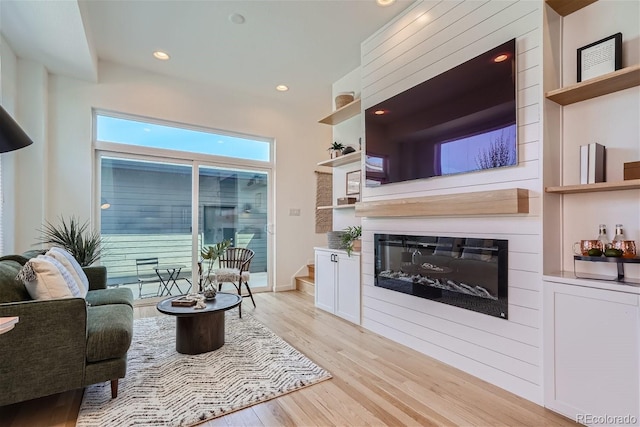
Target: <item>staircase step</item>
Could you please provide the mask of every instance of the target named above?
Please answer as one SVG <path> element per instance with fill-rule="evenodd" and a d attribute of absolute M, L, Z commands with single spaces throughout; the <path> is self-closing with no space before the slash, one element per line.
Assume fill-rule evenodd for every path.
<path fill-rule="evenodd" d="M 311 295 L 315 295 L 315 286 L 314 277 L 308 276 L 301 276 L 296 278 L 296 289 L 307 294 Z"/>
<path fill-rule="evenodd" d="M 308 274 L 310 277 L 314 277 L 315 275 L 315 264 L 308 264 L 307 266 L 308 270 Z"/>

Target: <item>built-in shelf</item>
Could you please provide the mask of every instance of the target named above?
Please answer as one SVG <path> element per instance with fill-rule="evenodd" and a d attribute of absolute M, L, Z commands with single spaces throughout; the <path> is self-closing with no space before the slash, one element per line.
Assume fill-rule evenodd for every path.
<path fill-rule="evenodd" d="M 574 275 L 578 278 L 601 280 L 613 280 L 624 283 L 628 280 L 625 276 L 624 269 L 624 264 L 636 264 L 640 263 L 640 257 L 628 258 L 619 257 L 593 256 L 582 256 L 574 255 Z M 613 277 L 604 277 L 586 274 L 577 272 L 575 264 L 576 261 L 597 262 L 617 263 L 617 276 Z M 635 283 L 635 281 L 631 281 L 631 283 Z"/>
<path fill-rule="evenodd" d="M 317 207 L 318 210 L 329 209 L 346 209 L 355 208 L 355 204 L 350 204 L 346 205 L 339 205 L 325 206 L 321 206 Z"/>
<path fill-rule="evenodd" d="M 391 200 L 356 203 L 356 217 L 411 217 L 434 216 L 469 215 L 523 214 L 529 212 L 529 195 L 526 189 L 513 188 L 511 189 L 497 190 L 478 192 L 440 195 Z"/>
<path fill-rule="evenodd" d="M 358 151 L 351 153 L 339 156 L 339 157 L 320 162 L 316 165 L 320 166 L 336 167 L 358 162 L 361 160 L 361 151 Z"/>
<path fill-rule="evenodd" d="M 566 16 L 591 4 L 598 0 L 545 0 L 545 3 L 548 5 L 560 15 L 562 16 Z"/>
<path fill-rule="evenodd" d="M 320 123 L 331 125 L 335 125 L 355 116 L 360 113 L 361 105 L 361 101 L 359 98 L 346 105 L 336 110 L 328 116 L 323 118 L 319 120 L 319 124 Z"/>
<path fill-rule="evenodd" d="M 612 93 L 629 88 L 640 86 L 640 65 L 634 65 L 600 76 L 566 87 L 550 91 L 545 94 L 547 98 L 563 106 L 568 105 Z"/>
<path fill-rule="evenodd" d="M 632 180 L 628 180 L 617 182 L 611 182 L 588 184 L 572 185 L 566 186 L 546 187 L 544 192 L 549 193 L 569 194 L 580 193 L 597 192 L 610 191 L 627 190 L 640 189 L 640 179 L 634 179 Z"/>

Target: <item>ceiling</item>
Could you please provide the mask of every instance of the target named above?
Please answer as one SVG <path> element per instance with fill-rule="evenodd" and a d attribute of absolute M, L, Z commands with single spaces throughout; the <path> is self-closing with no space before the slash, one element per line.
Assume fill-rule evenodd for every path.
<path fill-rule="evenodd" d="M 374 0 L 236 0 L 178 1 L 156 0 L 86 0 L 80 1 L 54 0 L 45 1 L 1 0 L 0 5 L 0 30 L 18 57 L 34 60 L 44 64 L 50 72 L 91 81 L 99 81 L 97 60 L 105 60 L 215 87 L 220 86 L 250 96 L 273 98 L 296 104 L 330 95 L 331 84 L 360 65 L 360 43 L 374 33 L 411 4 L 412 0 L 398 0 L 390 6 L 379 7 Z M 154 50 L 165 50 L 172 58 L 168 61 L 160 61 L 151 56 Z M 229 18 L 235 12 L 246 18 L 243 24 L 232 23 Z M 287 84 L 291 90 L 283 94 L 274 90 L 277 84 Z"/>

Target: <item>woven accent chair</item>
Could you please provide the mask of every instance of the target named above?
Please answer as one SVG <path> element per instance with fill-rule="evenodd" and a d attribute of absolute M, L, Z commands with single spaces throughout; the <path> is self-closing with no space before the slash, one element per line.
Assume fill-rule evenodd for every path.
<path fill-rule="evenodd" d="M 254 251 L 249 249 L 243 248 L 231 247 L 226 249 L 225 253 L 219 258 L 219 269 L 212 270 L 209 280 L 215 280 L 218 284 L 218 290 L 221 291 L 223 283 L 229 282 L 233 284 L 241 298 L 250 297 L 254 307 L 256 306 L 249 284 L 250 275 L 249 270 L 251 261 L 254 256 Z M 243 283 L 248 293 L 245 295 L 242 294 L 242 287 Z M 242 303 L 239 304 L 239 316 L 242 317 Z"/>

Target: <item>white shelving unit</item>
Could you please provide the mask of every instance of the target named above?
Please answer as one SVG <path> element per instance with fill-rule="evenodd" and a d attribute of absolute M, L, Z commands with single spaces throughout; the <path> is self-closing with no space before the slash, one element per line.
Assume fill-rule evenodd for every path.
<path fill-rule="evenodd" d="M 544 251 L 543 256 L 543 364 L 545 406 L 575 420 L 581 414 L 602 415 L 624 413 L 640 420 L 640 286 L 620 282 L 577 278 L 571 268 L 573 257 L 571 245 L 575 240 L 595 238 L 598 223 L 605 223 L 610 227 L 621 222 L 631 227 L 636 240 L 640 194 L 640 180 L 621 181 L 622 163 L 640 157 L 639 137 L 623 138 L 635 128 L 626 114 L 632 93 L 621 91 L 640 86 L 640 65 L 630 63 L 622 69 L 574 84 L 575 49 L 606 36 L 610 30 L 604 22 L 615 16 L 624 38 L 633 38 L 638 26 L 638 15 L 624 8 L 631 6 L 591 0 L 544 0 L 549 7 L 545 11 L 545 34 L 551 35 L 544 45 L 546 98 L 554 103 L 545 103 L 545 191 L 543 198 Z M 579 181 L 579 145 L 607 140 L 607 178 L 613 177 L 610 182 L 582 185 L 574 183 Z M 586 260 L 575 267 L 597 274 L 607 265 Z M 556 80 L 559 88 L 548 88 Z M 629 266 L 630 271 L 637 276 L 638 272 Z M 599 23 L 585 26 L 584 22 Z M 556 164 L 552 158 L 562 160 Z"/>

